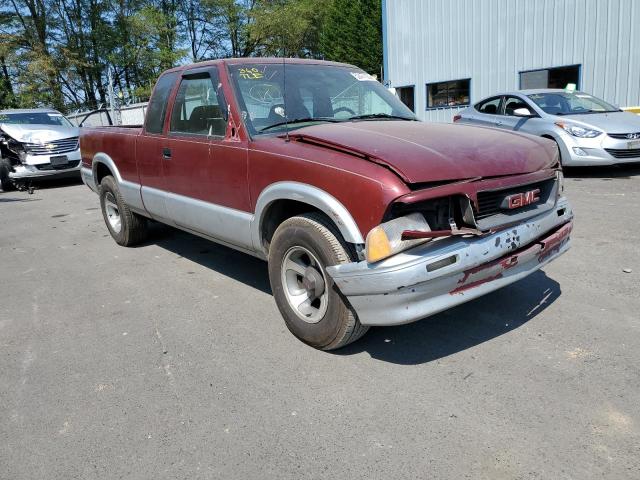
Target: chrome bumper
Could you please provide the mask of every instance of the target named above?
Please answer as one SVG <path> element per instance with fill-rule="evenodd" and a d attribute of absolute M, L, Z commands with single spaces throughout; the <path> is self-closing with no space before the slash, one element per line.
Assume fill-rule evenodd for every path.
<path fill-rule="evenodd" d="M 93 173 L 92 169 L 84 166 L 82 166 L 80 170 L 81 172 L 81 176 L 83 183 L 89 187 L 93 191 L 98 194 L 98 188 L 95 182 Z"/>
<path fill-rule="evenodd" d="M 364 261 L 328 267 L 327 271 L 341 292 L 346 296 L 358 315 L 360 322 L 365 325 L 398 325 L 418 320 L 471 300 L 519 280 L 534 272 L 569 249 L 569 238 L 573 223 L 573 213 L 567 200 L 562 198 L 553 209 L 510 228 L 481 237 L 464 238 L 451 237 L 427 243 L 374 264 Z"/>

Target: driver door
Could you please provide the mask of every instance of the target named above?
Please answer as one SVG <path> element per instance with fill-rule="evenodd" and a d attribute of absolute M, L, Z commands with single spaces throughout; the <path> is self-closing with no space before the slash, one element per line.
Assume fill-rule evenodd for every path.
<path fill-rule="evenodd" d="M 249 230 L 250 222 L 247 174 L 247 145 L 236 136 L 234 128 L 229 128 L 227 103 L 217 67 L 206 67 L 185 71 L 182 76 L 171 112 L 166 144 L 163 150 L 164 181 L 168 193 L 166 199 L 168 214 L 177 226 L 236 246 L 251 247 Z"/>
<path fill-rule="evenodd" d="M 500 115 L 496 125 L 499 128 L 516 131 L 528 132 L 527 126 L 530 124 L 533 119 L 514 115 L 514 111 L 518 109 L 524 108 L 528 109 L 532 114 L 536 111 L 521 98 L 514 96 L 505 96 L 504 98 L 502 115 Z"/>

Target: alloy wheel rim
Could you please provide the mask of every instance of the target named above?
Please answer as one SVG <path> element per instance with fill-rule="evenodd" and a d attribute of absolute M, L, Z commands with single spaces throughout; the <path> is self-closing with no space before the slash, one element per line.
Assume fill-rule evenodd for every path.
<path fill-rule="evenodd" d="M 318 323 L 326 314 L 328 303 L 328 295 L 326 277 L 321 264 L 315 255 L 306 248 L 299 246 L 293 246 L 284 255 L 281 267 L 281 280 L 284 293 L 291 308 L 302 321 L 313 324 Z"/>
<path fill-rule="evenodd" d="M 107 219 L 112 230 L 116 233 L 120 233 L 122 226 L 121 218 L 118 206 L 114 196 L 111 192 L 107 192 L 105 196 L 105 208 Z"/>

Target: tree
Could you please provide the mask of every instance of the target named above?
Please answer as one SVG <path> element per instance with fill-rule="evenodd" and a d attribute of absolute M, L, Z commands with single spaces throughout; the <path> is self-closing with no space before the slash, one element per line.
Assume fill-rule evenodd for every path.
<path fill-rule="evenodd" d="M 360 67 L 369 73 L 379 75 L 381 70 L 382 62 L 382 37 L 381 0 L 332 0 L 328 8 L 320 36 L 319 48 L 320 52 L 325 59 L 350 63 Z"/>
<path fill-rule="evenodd" d="M 330 4 L 329 0 L 279 0 L 260 2 L 253 12 L 253 21 L 249 27 L 249 37 L 255 46 L 254 54 L 261 56 L 275 56 L 282 55 L 300 57 L 313 57 L 318 56 L 318 43 L 321 25 L 327 8 Z"/>
<path fill-rule="evenodd" d="M 221 57 L 280 56 L 322 58 L 353 63 L 372 73 L 379 73 L 381 60 L 381 0 L 6 0 L 0 7 L 0 106 L 52 106 L 62 111 L 93 108 L 107 103 L 110 76 L 118 98 L 125 102 L 147 99 L 157 78 L 162 71 L 180 64 Z"/>

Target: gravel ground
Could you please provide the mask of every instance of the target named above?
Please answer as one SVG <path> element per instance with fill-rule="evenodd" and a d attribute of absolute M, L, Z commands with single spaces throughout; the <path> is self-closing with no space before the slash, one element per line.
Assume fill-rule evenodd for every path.
<path fill-rule="evenodd" d="M 132 249 L 118 247 L 107 234 L 94 193 L 77 183 L 49 184 L 34 193 L 0 193 L 0 479 L 292 479 L 309 478 L 638 479 L 640 470 L 640 167 L 571 171 L 565 187 L 577 213 L 572 250 L 543 270 L 512 286 L 420 322 L 401 327 L 372 329 L 363 340 L 336 353 L 317 352 L 289 335 L 270 294 L 266 263 L 167 227 L 156 226 L 151 243 Z"/>

